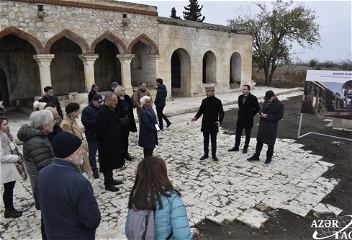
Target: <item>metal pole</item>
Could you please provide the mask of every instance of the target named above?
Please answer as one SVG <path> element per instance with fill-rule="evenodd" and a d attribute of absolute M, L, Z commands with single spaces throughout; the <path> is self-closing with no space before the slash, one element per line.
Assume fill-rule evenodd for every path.
<path fill-rule="evenodd" d="M 297 139 L 301 138 L 300 137 L 301 124 L 302 124 L 303 113 L 301 113 L 300 118 L 298 131 L 297 135 Z"/>

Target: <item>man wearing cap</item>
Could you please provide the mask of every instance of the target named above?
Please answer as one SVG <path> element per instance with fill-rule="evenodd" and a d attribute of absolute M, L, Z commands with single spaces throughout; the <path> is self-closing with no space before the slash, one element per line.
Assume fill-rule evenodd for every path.
<path fill-rule="evenodd" d="M 89 154 L 89 160 L 91 168 L 93 173 L 93 177 L 97 179 L 99 176 L 98 169 L 96 165 L 96 153 L 98 149 L 99 143 L 96 139 L 95 129 L 96 127 L 96 120 L 98 111 L 104 101 L 101 95 L 100 94 L 96 94 L 92 99 L 91 103 L 86 107 L 83 109 L 81 119 L 83 125 L 84 125 L 85 129 L 85 133 L 88 144 Z"/>
<path fill-rule="evenodd" d="M 35 205 L 37 210 L 41 210 L 46 236 L 50 239 L 95 239 L 95 232 L 100 223 L 101 217 L 97 202 L 94 196 L 92 187 L 90 183 L 77 169 L 83 162 L 83 156 L 84 150 L 81 146 L 81 141 L 78 137 L 67 132 L 61 132 L 53 139 L 52 146 L 56 157 L 52 164 L 42 169 L 39 173 L 36 180 L 34 191 Z"/>
<path fill-rule="evenodd" d="M 215 86 L 210 86 L 205 88 L 206 94 L 206 98 L 203 100 L 198 112 L 195 116 L 191 121 L 196 121 L 203 113 L 202 126 L 201 131 L 203 132 L 204 140 L 204 155 L 199 159 L 202 160 L 208 158 L 209 148 L 209 134 L 211 135 L 212 149 L 212 157 L 214 161 L 218 161 L 216 154 L 216 139 L 218 130 L 224 118 L 224 113 L 222 103 L 219 99 L 214 96 Z"/>
<path fill-rule="evenodd" d="M 118 181 L 113 179 L 113 170 L 115 169 L 122 168 L 124 164 L 124 158 L 122 144 L 122 130 L 120 118 L 114 110 L 118 102 L 117 94 L 110 92 L 108 92 L 105 97 L 105 104 L 101 106 L 96 118 L 96 139 L 99 143 L 98 149 L 99 153 L 99 158 L 100 170 L 104 175 L 104 181 L 105 189 L 111 191 L 119 191 L 119 188 L 115 187 L 114 185 L 122 184 L 122 181 Z"/>
<path fill-rule="evenodd" d="M 116 82 L 112 82 L 111 87 L 111 91 L 109 92 L 115 92 L 116 87 L 120 85 Z"/>
<path fill-rule="evenodd" d="M 235 146 L 227 151 L 239 151 L 240 142 L 243 129 L 245 129 L 246 134 L 245 143 L 243 150 L 243 153 L 247 153 L 248 148 L 251 136 L 251 130 L 253 126 L 253 119 L 257 112 L 259 112 L 260 108 L 258 101 L 256 96 L 252 95 L 250 92 L 250 85 L 243 85 L 242 94 L 238 98 L 238 106 L 239 108 L 238 113 L 238 117 L 236 125 L 236 133 Z"/>
<path fill-rule="evenodd" d="M 249 161 L 260 161 L 259 157 L 264 143 L 268 145 L 267 154 L 265 164 L 269 164 L 272 160 L 274 145 L 276 140 L 278 124 L 278 121 L 282 119 L 284 114 L 284 106 L 278 99 L 275 95 L 273 91 L 269 90 L 265 94 L 263 107 L 259 113 L 259 117 L 260 119 L 259 123 L 259 127 L 257 135 L 257 140 L 256 151 L 253 157 L 246 159 Z"/>
<path fill-rule="evenodd" d="M 98 85 L 96 84 L 92 84 L 91 90 L 88 95 L 88 97 L 89 103 L 87 104 L 90 104 L 93 98 L 93 96 L 97 94 L 99 89 Z"/>

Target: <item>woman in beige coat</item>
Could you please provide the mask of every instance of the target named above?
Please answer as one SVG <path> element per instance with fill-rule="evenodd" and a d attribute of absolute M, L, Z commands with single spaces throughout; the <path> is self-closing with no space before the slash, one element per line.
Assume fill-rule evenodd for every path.
<path fill-rule="evenodd" d="M 22 211 L 18 211 L 14 208 L 13 203 L 13 191 L 15 184 L 16 180 L 26 179 L 27 177 L 26 170 L 23 163 L 22 154 L 17 146 L 14 141 L 14 138 L 10 131 L 8 123 L 8 119 L 4 117 L 0 117 L 0 152 L 1 174 L 1 182 L 4 186 L 3 200 L 5 208 L 4 217 L 7 218 L 11 217 L 16 218 L 22 216 Z"/>
<path fill-rule="evenodd" d="M 78 137 L 82 140 L 82 146 L 85 151 L 84 155 L 83 156 L 84 160 L 83 164 L 79 167 L 79 171 L 84 175 L 84 172 L 86 172 L 90 181 L 92 180 L 92 176 L 93 176 L 88 157 L 88 150 L 87 143 L 75 119 L 77 119 L 79 114 L 79 108 L 80 108 L 79 104 L 75 103 L 70 103 L 66 106 L 65 111 L 67 115 L 64 118 L 60 126 L 61 128 L 64 132 L 68 132 Z"/>

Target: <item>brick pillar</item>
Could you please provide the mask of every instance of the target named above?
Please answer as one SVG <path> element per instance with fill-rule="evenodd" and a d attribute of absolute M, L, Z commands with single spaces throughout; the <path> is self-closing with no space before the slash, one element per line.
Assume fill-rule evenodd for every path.
<path fill-rule="evenodd" d="M 33 60 L 34 58 L 37 62 L 39 66 L 40 79 L 41 91 L 41 95 L 44 96 L 44 87 L 48 86 L 52 86 L 51 79 L 51 73 L 50 66 L 52 59 L 56 56 L 53 54 L 36 54 L 38 55 L 33 55 Z"/>
<path fill-rule="evenodd" d="M 148 57 L 150 60 L 150 66 L 151 73 L 150 77 L 151 77 L 150 81 L 152 84 L 153 88 L 157 87 L 156 86 L 155 81 L 157 77 L 161 77 L 162 76 L 158 76 L 159 72 L 158 67 L 159 63 L 160 55 L 148 55 Z"/>
<path fill-rule="evenodd" d="M 117 54 L 116 57 L 120 60 L 121 66 L 121 73 L 122 85 L 125 87 L 126 91 L 126 95 L 127 93 L 130 97 L 133 93 L 133 91 L 131 81 L 131 71 L 130 64 L 132 60 L 132 58 L 136 55 L 132 54 Z"/>
<path fill-rule="evenodd" d="M 88 92 L 91 90 L 91 86 L 95 83 L 94 74 L 94 64 L 95 60 L 100 56 L 97 54 L 81 54 L 83 55 L 79 55 L 79 57 L 82 61 L 84 65 L 85 86 L 85 91 Z"/>

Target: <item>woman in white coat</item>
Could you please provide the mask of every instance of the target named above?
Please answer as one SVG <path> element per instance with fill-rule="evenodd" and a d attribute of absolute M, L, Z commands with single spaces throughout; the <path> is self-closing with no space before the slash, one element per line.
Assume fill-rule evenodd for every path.
<path fill-rule="evenodd" d="M 16 218 L 22 216 L 22 211 L 18 211 L 14 208 L 13 203 L 13 191 L 16 181 L 27 177 L 25 168 L 22 162 L 22 154 L 17 146 L 14 141 L 14 138 L 10 132 L 8 123 L 8 119 L 4 117 L 0 117 L 0 152 L 1 174 L 1 182 L 4 186 L 3 200 L 5 208 L 4 217 L 9 219 L 9 217 Z"/>

